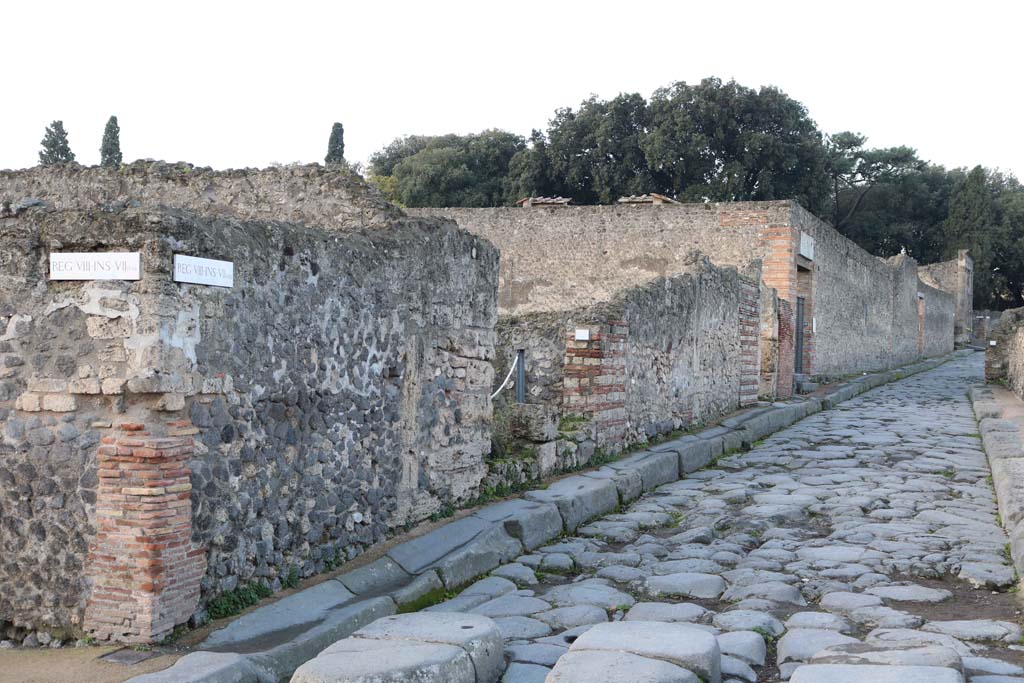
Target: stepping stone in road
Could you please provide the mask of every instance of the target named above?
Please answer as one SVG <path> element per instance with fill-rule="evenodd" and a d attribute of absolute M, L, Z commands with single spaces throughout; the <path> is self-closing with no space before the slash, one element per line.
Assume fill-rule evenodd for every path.
<path fill-rule="evenodd" d="M 608 683 L 612 682 L 635 683 L 702 683 L 696 674 L 667 662 L 622 652 L 605 652 L 581 651 L 568 653 L 561 658 L 545 679 L 545 683 Z M 711 680 L 717 683 L 721 680 L 717 677 Z"/>
<path fill-rule="evenodd" d="M 790 683 L 964 683 L 963 676 L 956 670 L 943 667 L 913 666 L 852 665 L 834 664 L 815 664 L 799 666 L 790 679 Z"/>
<path fill-rule="evenodd" d="M 885 600 L 901 602 L 915 602 L 938 603 L 951 599 L 953 594 L 949 591 L 944 589 L 935 589 L 917 585 L 891 586 L 879 586 L 868 588 L 865 592 L 879 597 Z"/>
<path fill-rule="evenodd" d="M 692 626 L 674 623 L 632 621 L 601 624 L 592 627 L 577 638 L 570 648 L 570 654 L 584 652 L 588 655 L 599 652 L 628 653 L 642 657 L 660 660 L 695 673 L 704 681 L 715 682 L 720 680 L 721 653 L 715 637 L 703 630 Z M 588 683 L 598 680 L 617 680 L 610 677 L 591 679 Z M 623 681 L 644 680 L 641 678 L 624 678 Z"/>
<path fill-rule="evenodd" d="M 645 582 L 645 592 L 653 597 L 667 596 L 674 597 L 686 597 L 702 599 L 711 599 L 718 598 L 726 588 L 726 582 L 719 576 L 712 574 L 681 572 L 671 574 L 648 577 Z"/>

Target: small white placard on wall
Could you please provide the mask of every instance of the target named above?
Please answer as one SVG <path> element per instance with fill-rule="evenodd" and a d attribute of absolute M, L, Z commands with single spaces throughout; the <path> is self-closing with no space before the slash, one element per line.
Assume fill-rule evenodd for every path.
<path fill-rule="evenodd" d="M 575 331 L 575 341 L 590 341 L 590 330 L 586 328 L 577 328 Z"/>
<path fill-rule="evenodd" d="M 53 252 L 50 255 L 50 280 L 140 280 L 140 252 L 57 253 Z"/>
<path fill-rule="evenodd" d="M 174 254 L 174 265 L 173 280 L 177 282 L 190 283 L 229 288 L 233 287 L 233 262 L 210 259 Z"/>

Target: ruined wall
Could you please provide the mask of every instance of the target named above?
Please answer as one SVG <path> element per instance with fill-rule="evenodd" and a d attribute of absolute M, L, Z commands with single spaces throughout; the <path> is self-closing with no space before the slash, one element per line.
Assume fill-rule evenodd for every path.
<path fill-rule="evenodd" d="M 1024 308 L 1004 310 L 990 332 L 988 345 L 985 352 L 985 380 L 990 383 L 1001 383 L 1020 398 L 1024 399 Z"/>
<path fill-rule="evenodd" d="M 761 367 L 756 348 L 760 316 L 757 269 L 742 277 L 734 268 L 718 268 L 701 255 L 692 252 L 681 267 L 685 272 L 621 291 L 611 301 L 567 310 L 501 317 L 498 326 L 496 384 L 503 380 L 518 348 L 526 349 L 526 402 L 557 409 L 557 427 L 542 429 L 534 426 L 514 435 L 526 441 L 498 456 L 502 471 L 515 471 L 504 459 L 525 448 L 532 473 L 546 474 L 588 462 L 595 449 L 614 451 L 668 432 L 706 422 L 736 409 L 742 401 L 755 402 Z M 503 391 L 496 401 L 496 415 L 522 415 L 526 410 L 531 426 L 542 423 L 548 413 L 513 405 L 514 385 Z M 576 330 L 586 330 L 588 339 L 576 339 Z"/>
<path fill-rule="evenodd" d="M 955 323 L 954 334 L 956 343 L 968 343 L 973 335 L 974 318 L 973 311 L 973 261 L 968 250 L 959 250 L 957 257 L 951 260 L 919 267 L 919 276 L 923 282 L 935 288 L 952 294 L 955 298 Z"/>
<path fill-rule="evenodd" d="M 205 553 L 204 600 L 248 581 L 262 580 L 274 587 L 293 570 L 301 577 L 353 557 L 397 526 L 473 497 L 485 472 L 484 454 L 488 451 L 498 253 L 490 245 L 446 222 L 400 219 L 364 231 L 350 224 L 330 230 L 288 224 L 205 217 L 178 211 L 107 207 L 107 211 L 58 210 L 14 200 L 0 219 L 0 350 L 4 370 L 0 394 L 0 621 L 37 628 L 80 629 L 90 595 L 89 545 L 102 547 L 106 534 L 97 532 L 98 449 L 100 441 L 131 449 L 116 432 L 117 425 L 134 424 L 161 448 L 160 437 L 192 438 L 190 491 L 177 489 L 191 504 L 191 540 Z M 140 281 L 49 282 L 48 252 L 57 251 L 141 251 L 143 276 Z M 170 272 L 173 252 L 230 260 L 236 265 L 233 289 L 173 283 Z M 117 604 L 91 605 L 89 609 L 117 611 Z"/>
<path fill-rule="evenodd" d="M 924 316 L 922 330 L 922 355 L 933 356 L 947 353 L 953 348 L 955 324 L 957 313 L 955 298 L 945 292 L 931 287 L 923 283 L 919 283 L 918 292 L 924 303 Z"/>
<path fill-rule="evenodd" d="M 570 301 L 582 306 L 608 301 L 618 292 L 657 278 L 685 272 L 687 252 L 695 250 L 707 255 L 715 265 L 743 268 L 762 255 L 757 228 L 744 224 L 723 227 L 719 214 L 722 207 L 744 207 L 762 212 L 772 220 L 785 220 L 789 213 L 788 202 L 755 202 L 732 204 L 696 204 L 645 206 L 572 206 L 556 208 L 408 209 L 409 215 L 453 218 L 460 226 L 493 242 L 501 251 L 499 312 L 520 314 L 563 308 Z"/>
<path fill-rule="evenodd" d="M 646 206 L 593 206 L 546 208 L 442 209 L 410 209 L 413 215 L 451 217 L 467 230 L 491 240 L 502 252 L 498 307 L 505 314 L 546 310 L 568 301 L 587 304 L 609 300 L 618 291 L 660 277 L 683 272 L 686 252 L 694 248 L 704 253 L 716 264 L 742 268 L 758 258 L 764 263 L 762 281 L 790 305 L 788 315 L 795 316 L 797 296 L 805 297 L 807 311 L 804 344 L 805 373 L 836 376 L 859 371 L 893 367 L 912 360 L 917 353 L 916 264 L 890 263 L 871 255 L 792 201 Z M 789 359 L 778 358 L 777 396 L 787 396 L 792 382 Z M 813 254 L 798 271 L 797 256 L 801 233 L 814 239 Z M 787 332 L 796 333 L 794 319 L 782 320 L 782 341 L 788 343 Z"/>

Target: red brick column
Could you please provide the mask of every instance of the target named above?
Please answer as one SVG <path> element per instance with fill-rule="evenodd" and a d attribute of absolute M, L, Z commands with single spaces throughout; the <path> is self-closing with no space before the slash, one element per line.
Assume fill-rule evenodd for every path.
<path fill-rule="evenodd" d="M 760 381 L 760 298 L 759 283 L 741 277 L 740 282 L 739 320 L 741 366 L 739 405 L 743 407 L 755 404 L 758 399 L 758 392 Z"/>
<path fill-rule="evenodd" d="M 795 319 L 792 305 L 787 301 L 779 298 L 778 321 L 777 381 L 777 398 L 783 399 L 792 397 L 794 385 L 795 339 L 794 333 Z"/>
<path fill-rule="evenodd" d="M 96 506 L 97 536 L 89 551 L 87 571 L 92 579 L 92 592 L 86 608 L 84 629 L 99 639 L 126 642 L 150 642 L 159 640 L 191 616 L 199 600 L 200 582 L 206 570 L 205 552 L 191 541 L 192 524 L 190 471 L 186 464 L 193 451 L 192 438 L 159 438 L 148 436 L 142 424 L 122 424 L 117 436 L 104 437 L 98 451 L 98 488 Z"/>
<path fill-rule="evenodd" d="M 590 327 L 590 341 L 579 341 L 575 340 L 575 330 L 568 331 L 563 371 L 563 412 L 583 415 L 595 426 L 602 445 L 617 447 L 624 441 L 626 421 L 625 394 L 625 348 L 628 326 L 625 321 L 610 321 L 602 326 Z"/>

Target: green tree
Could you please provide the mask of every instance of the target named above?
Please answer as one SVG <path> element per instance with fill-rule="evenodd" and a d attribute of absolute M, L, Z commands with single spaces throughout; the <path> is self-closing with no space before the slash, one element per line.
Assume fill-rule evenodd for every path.
<path fill-rule="evenodd" d="M 804 106 L 773 86 L 756 90 L 710 77 L 694 87 L 681 81 L 656 91 L 651 100 L 650 131 L 645 143 L 645 152 L 652 172 L 659 181 L 661 191 L 691 201 L 711 200 L 722 201 L 795 199 L 812 211 L 820 211 L 827 199 L 824 149 L 821 135 Z"/>
<path fill-rule="evenodd" d="M 74 162 L 75 156 L 70 148 L 67 133 L 61 120 L 55 120 L 47 127 L 41 143 L 42 149 L 39 153 L 40 165 L 47 166 Z"/>
<path fill-rule="evenodd" d="M 108 167 L 118 167 L 122 162 L 122 156 L 119 138 L 120 130 L 116 116 L 111 116 L 108 121 L 105 128 L 100 149 L 101 155 L 101 166 Z"/>
<path fill-rule="evenodd" d="M 504 203 L 509 192 L 507 179 L 512 158 L 526 146 L 523 137 L 495 129 L 471 135 L 417 136 L 397 139 L 371 158 L 371 172 L 376 184 L 387 192 L 393 200 L 410 207 L 433 206 L 461 206 L 474 207 L 497 206 Z"/>
<path fill-rule="evenodd" d="M 325 165 L 331 165 L 340 164 L 344 163 L 344 129 L 341 123 L 335 122 L 332 127 L 328 146 L 328 150 L 325 159 Z"/>
<path fill-rule="evenodd" d="M 840 231 L 860 208 L 868 195 L 879 183 L 889 182 L 922 169 L 925 165 L 917 156 L 915 150 L 905 146 L 875 149 L 865 148 L 866 136 L 846 131 L 830 136 L 826 141 L 828 173 L 831 186 L 832 224 Z"/>

